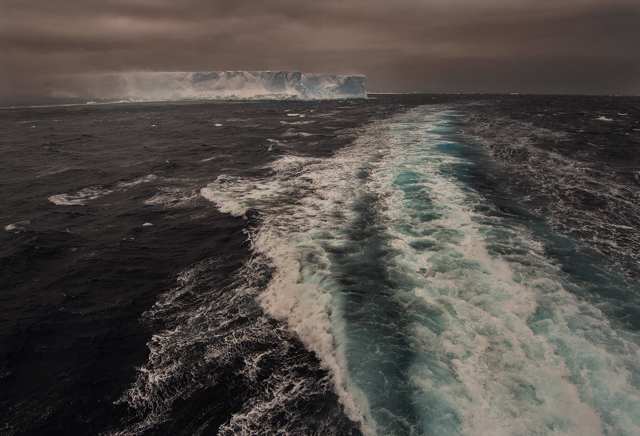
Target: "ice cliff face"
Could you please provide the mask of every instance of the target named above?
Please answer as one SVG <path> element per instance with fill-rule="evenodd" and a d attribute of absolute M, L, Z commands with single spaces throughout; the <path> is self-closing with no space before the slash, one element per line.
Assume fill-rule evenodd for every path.
<path fill-rule="evenodd" d="M 90 100 L 166 101 L 195 100 L 307 100 L 366 98 L 366 80 L 365 76 L 322 75 L 280 71 L 248 72 L 238 71 L 234 72 L 149 72 L 97 75 L 81 75 L 60 77 L 50 83 L 50 92 L 53 97 L 86 98 Z"/>

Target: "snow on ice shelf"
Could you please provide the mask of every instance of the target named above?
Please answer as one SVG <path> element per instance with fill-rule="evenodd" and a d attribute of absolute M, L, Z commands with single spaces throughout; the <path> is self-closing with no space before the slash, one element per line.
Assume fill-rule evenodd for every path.
<path fill-rule="evenodd" d="M 116 101 L 120 100 L 133 101 L 225 100 L 310 100 L 366 98 L 366 77 L 362 76 L 308 74 L 297 72 L 274 71 L 252 72 L 236 71 L 238 72 L 138 72 L 100 75 L 79 75 L 59 77 L 50 83 L 50 92 L 53 97 L 80 98 L 91 100 Z"/>

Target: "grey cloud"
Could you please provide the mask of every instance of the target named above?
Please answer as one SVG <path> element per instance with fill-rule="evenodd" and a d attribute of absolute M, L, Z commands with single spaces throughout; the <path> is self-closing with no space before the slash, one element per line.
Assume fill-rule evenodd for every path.
<path fill-rule="evenodd" d="M 304 2 L 290 0 L 247 2 L 226 0 L 186 0 L 179 2 L 164 0 L 122 0 L 73 2 L 66 0 L 5 1 L 0 1 L 0 93 L 43 92 L 47 77 L 62 74 L 140 70 L 163 71 L 250 70 L 287 69 L 307 72 L 368 75 L 369 89 L 378 91 L 640 93 L 640 4 L 635 0 L 622 1 L 588 0 L 545 1 L 463 0 L 438 1 L 324 0 Z"/>

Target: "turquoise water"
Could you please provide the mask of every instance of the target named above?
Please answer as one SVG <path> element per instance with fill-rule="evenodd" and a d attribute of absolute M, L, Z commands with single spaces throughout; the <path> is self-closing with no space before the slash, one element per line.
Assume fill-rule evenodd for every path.
<path fill-rule="evenodd" d="M 221 176 L 200 192 L 221 210 L 240 217 L 251 209 L 260 215 L 259 225 L 248 234 L 258 261 L 276 269 L 267 289 L 257 297 L 265 313 L 287 323 L 330 372 L 336 390 L 349 418 L 360 423 L 364 433 L 382 435 L 422 434 L 567 435 L 640 435 L 640 338 L 636 332 L 625 330 L 609 310 L 611 301 L 633 300 L 634 288 L 608 270 L 602 260 L 549 226 L 544 219 L 512 199 L 508 211 L 486 199 L 469 183 L 469 171 L 483 171 L 478 165 L 495 165 L 477 144 L 463 142 L 458 132 L 459 113 L 449 107 L 423 107 L 367 128 L 355 143 L 324 159 L 288 155 L 269 165 L 270 175 L 263 180 Z"/>

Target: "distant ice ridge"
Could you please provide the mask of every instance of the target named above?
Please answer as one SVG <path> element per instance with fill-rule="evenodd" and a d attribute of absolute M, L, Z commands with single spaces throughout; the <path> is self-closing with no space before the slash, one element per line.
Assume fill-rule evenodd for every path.
<path fill-rule="evenodd" d="M 271 71 L 248 72 L 244 71 L 232 71 L 230 72 L 140 72 L 94 75 L 78 75 L 58 77 L 51 82 L 49 87 L 52 97 L 84 98 L 88 100 L 163 101 L 199 100 L 310 100 L 366 98 L 366 77 L 362 76 L 308 74 L 299 72 Z"/>

